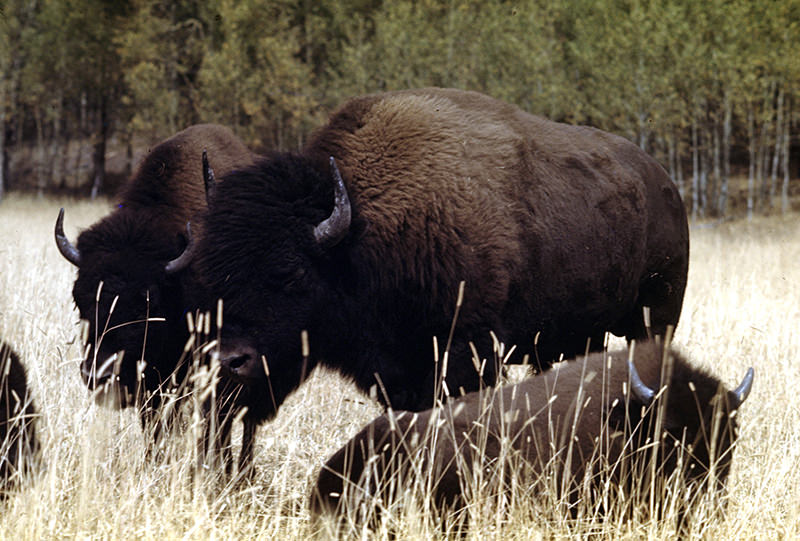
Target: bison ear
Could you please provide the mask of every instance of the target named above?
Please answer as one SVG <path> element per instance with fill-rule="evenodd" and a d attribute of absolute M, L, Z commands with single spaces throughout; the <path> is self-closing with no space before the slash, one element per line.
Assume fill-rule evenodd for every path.
<path fill-rule="evenodd" d="M 351 219 L 351 209 L 349 197 L 341 175 L 335 162 L 335 160 L 331 155 L 330 159 L 331 173 L 333 177 L 334 185 L 334 207 L 330 216 L 318 224 L 313 230 L 314 238 L 319 245 L 326 248 L 332 247 L 339 243 L 346 235 L 349 230 Z"/>

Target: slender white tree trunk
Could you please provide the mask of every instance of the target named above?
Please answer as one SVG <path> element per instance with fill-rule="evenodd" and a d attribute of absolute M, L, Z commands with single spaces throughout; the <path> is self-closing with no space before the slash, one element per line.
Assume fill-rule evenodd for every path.
<path fill-rule="evenodd" d="M 699 148 L 697 122 L 696 117 L 693 117 L 691 127 L 692 151 L 692 186 L 691 190 L 692 194 L 692 217 L 697 218 L 700 204 L 700 178 L 699 155 Z"/>
<path fill-rule="evenodd" d="M 6 165 L 5 160 L 6 152 L 5 143 L 6 121 L 6 114 L 5 105 L 3 100 L 4 95 L 0 93 L 0 202 L 4 199 L 6 183 L 5 175 Z"/>
<path fill-rule="evenodd" d="M 754 202 L 755 177 L 756 161 L 756 147 L 753 104 L 748 105 L 748 116 L 747 120 L 748 126 L 749 152 L 749 166 L 747 188 L 747 218 L 751 220 L 753 216 Z"/>
<path fill-rule="evenodd" d="M 730 165 L 730 149 L 732 112 L 731 108 L 729 95 L 726 90 L 723 103 L 724 111 L 722 142 L 722 174 L 719 198 L 718 207 L 721 216 L 725 216 L 727 209 L 727 204 L 729 189 Z"/>
<path fill-rule="evenodd" d="M 790 175 L 789 171 L 790 163 L 789 157 L 790 145 L 791 109 L 790 105 L 787 105 L 784 121 L 782 142 L 783 144 L 782 159 L 783 179 L 781 191 L 781 207 L 782 213 L 786 213 L 790 210 L 789 195 L 789 185 Z"/>
<path fill-rule="evenodd" d="M 784 90 L 781 88 L 778 95 L 776 109 L 777 107 L 775 130 L 775 147 L 773 153 L 771 172 L 769 187 L 769 196 L 770 208 L 772 203 L 776 194 L 777 184 L 777 178 L 781 155 L 783 148 L 782 139 L 784 131 L 783 129 L 784 113 Z"/>

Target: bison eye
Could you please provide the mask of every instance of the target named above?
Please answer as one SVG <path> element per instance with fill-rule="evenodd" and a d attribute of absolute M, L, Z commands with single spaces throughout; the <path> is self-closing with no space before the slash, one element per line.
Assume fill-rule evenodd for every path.
<path fill-rule="evenodd" d="M 286 268 L 278 269 L 271 274 L 271 277 L 274 282 L 282 284 L 289 284 L 303 279 L 307 272 L 305 268 L 301 266 L 290 268 Z"/>

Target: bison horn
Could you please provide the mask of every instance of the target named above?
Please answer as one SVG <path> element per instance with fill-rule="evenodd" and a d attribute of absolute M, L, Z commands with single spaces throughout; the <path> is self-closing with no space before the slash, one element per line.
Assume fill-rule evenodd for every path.
<path fill-rule="evenodd" d="M 210 168 L 208 160 L 207 151 L 204 149 L 202 153 L 202 162 L 204 185 L 205 185 L 206 201 L 208 205 L 215 194 L 216 185 L 214 171 Z"/>
<path fill-rule="evenodd" d="M 351 208 L 348 194 L 341 175 L 335 162 L 335 160 L 331 155 L 330 160 L 331 171 L 334 181 L 334 209 L 329 217 L 317 225 L 314 229 L 314 237 L 318 244 L 327 247 L 332 247 L 341 241 L 349 230 L 351 218 Z"/>
<path fill-rule="evenodd" d="M 69 241 L 64 233 L 63 226 L 64 208 L 61 208 L 55 225 L 55 241 L 62 256 L 74 265 L 80 267 L 81 259 L 79 250 Z"/>
<path fill-rule="evenodd" d="M 187 222 L 186 229 L 188 242 L 186 247 L 182 253 L 176 258 L 168 262 L 165 267 L 165 272 L 169 275 L 174 274 L 183 270 L 189 265 L 193 258 L 196 244 L 192 235 L 190 222 Z"/>
<path fill-rule="evenodd" d="M 747 371 L 741 383 L 733 392 L 736 402 L 734 405 L 734 409 L 738 408 L 747 398 L 751 390 L 754 377 L 754 370 L 751 366 Z"/>
<path fill-rule="evenodd" d="M 647 386 L 641 379 L 635 366 L 632 360 L 628 359 L 628 364 L 631 380 L 631 389 L 633 393 L 639 400 L 645 404 L 649 404 L 655 395 L 655 391 Z"/>

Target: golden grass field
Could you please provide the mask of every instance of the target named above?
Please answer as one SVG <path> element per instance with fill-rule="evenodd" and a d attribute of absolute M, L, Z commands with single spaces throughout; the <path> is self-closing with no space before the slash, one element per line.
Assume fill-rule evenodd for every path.
<path fill-rule="evenodd" d="M 252 484 L 233 488 L 192 483 L 194 436 L 191 424 L 184 437 L 176 437 L 165 460 L 145 460 L 144 438 L 134 411 L 113 411 L 94 405 L 79 375 L 79 327 L 70 292 L 76 271 L 58 254 L 53 241 L 53 225 L 60 205 L 67 207 L 66 230 L 71 239 L 109 210 L 109 203 L 44 200 L 12 194 L 0 206 L 0 335 L 17 349 L 27 367 L 29 382 L 41 417 L 38 426 L 46 469 L 28 479 L 25 487 L 0 505 L 0 539 L 227 539 L 231 538 L 308 539 L 314 532 L 306 509 L 310 485 L 323 461 L 380 411 L 378 406 L 332 372 L 319 371 L 288 400 L 274 421 L 261 427 L 256 444 L 257 473 Z M 730 386 L 736 386 L 749 365 L 757 371 L 752 394 L 740 412 L 741 435 L 728 485 L 729 501 L 725 518 L 710 518 L 692 528 L 692 536 L 708 539 L 788 539 L 800 537 L 800 214 L 692 227 L 689 286 L 674 343 Z M 522 539 L 583 537 L 590 531 L 570 522 L 513 514 L 508 518 L 479 524 L 467 534 L 467 539 Z M 591 524 L 591 532 L 598 538 L 669 538 L 675 533 L 657 523 Z M 412 515 L 404 519 L 398 538 L 435 539 L 438 530 Z"/>

